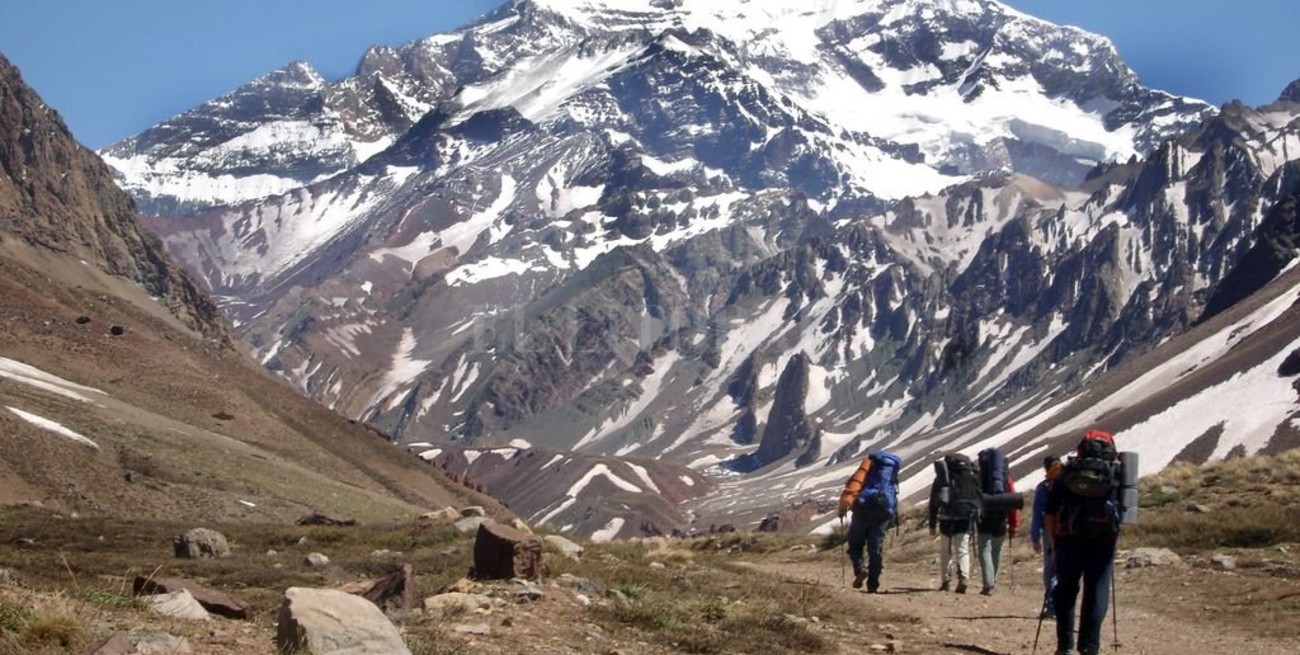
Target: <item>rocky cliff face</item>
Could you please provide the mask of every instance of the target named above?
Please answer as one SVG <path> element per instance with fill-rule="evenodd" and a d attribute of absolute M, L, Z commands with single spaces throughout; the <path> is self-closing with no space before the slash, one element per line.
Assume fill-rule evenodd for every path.
<path fill-rule="evenodd" d="M 1283 193 L 1286 164 L 1300 153 L 1294 105 L 1212 108 L 1140 86 L 1103 38 L 1025 17 L 995 2 L 870 1 L 613 4 L 613 2 L 514 1 L 466 29 L 367 57 L 359 76 L 398 77 L 431 108 L 408 127 L 390 121 L 391 146 L 330 177 L 257 201 L 158 223 L 172 248 L 219 293 L 261 361 L 308 394 L 402 439 L 668 458 L 723 476 L 758 461 L 763 474 L 737 477 L 707 503 L 723 512 L 835 482 L 864 450 L 885 446 L 917 462 L 938 449 L 1023 436 L 1042 423 L 1015 425 L 1014 418 L 1066 411 L 1055 404 L 1193 324 L 1211 291 L 1254 245 L 1254 232 Z"/>
<path fill-rule="evenodd" d="M 167 256 L 159 239 L 139 226 L 131 198 L 116 187 L 109 169 L 95 154 L 76 143 L 57 113 L 46 105 L 23 81 L 18 70 L 0 54 L 0 174 L 0 229 L 35 246 L 76 257 L 111 274 L 136 282 L 194 330 L 225 342 L 232 336 L 218 308 L 183 269 Z"/>

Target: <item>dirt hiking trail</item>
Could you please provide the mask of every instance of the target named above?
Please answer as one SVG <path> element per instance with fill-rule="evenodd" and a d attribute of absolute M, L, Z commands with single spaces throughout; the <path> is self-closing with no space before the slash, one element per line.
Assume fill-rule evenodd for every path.
<path fill-rule="evenodd" d="M 994 595 L 980 596 L 979 567 L 972 551 L 972 579 L 968 593 L 938 592 L 939 578 L 936 560 L 891 563 L 887 552 L 881 594 L 870 594 L 850 588 L 851 572 L 841 577 L 842 551 L 773 558 L 750 564 L 757 572 L 831 588 L 834 597 L 861 610 L 860 622 L 848 626 L 851 634 L 839 635 L 846 652 L 867 652 L 942 653 L 1029 654 L 1033 648 L 1042 600 L 1041 567 L 1027 548 L 1015 561 L 1015 589 L 1011 583 L 1010 557 L 1004 554 L 1004 566 Z M 1269 636 L 1252 623 L 1268 618 L 1252 614 L 1250 591 L 1257 586 L 1241 575 L 1223 585 L 1221 573 L 1184 567 L 1164 569 L 1124 569 L 1122 556 L 1116 567 L 1118 614 L 1112 606 L 1102 633 L 1103 652 L 1130 655 L 1245 654 L 1258 655 L 1295 655 L 1300 649 L 1294 615 L 1280 614 Z M 1051 655 L 1056 647 L 1054 620 L 1044 620 L 1036 652 Z M 1115 649 L 1113 615 L 1118 617 L 1119 649 Z"/>

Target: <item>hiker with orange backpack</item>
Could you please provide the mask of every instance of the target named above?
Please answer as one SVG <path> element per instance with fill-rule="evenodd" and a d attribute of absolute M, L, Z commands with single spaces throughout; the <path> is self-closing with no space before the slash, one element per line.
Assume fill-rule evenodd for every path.
<path fill-rule="evenodd" d="M 1111 590 L 1114 561 L 1122 516 L 1119 491 L 1124 479 L 1113 438 L 1108 432 L 1089 430 L 1048 491 L 1044 506 L 1046 528 L 1055 554 L 1056 587 L 1052 595 L 1057 624 L 1057 655 L 1068 655 L 1075 640 L 1074 621 L 1075 601 L 1082 590 L 1077 646 L 1079 655 L 1097 655 L 1101 646 L 1101 631 L 1108 608 L 1108 594 Z"/>
<path fill-rule="evenodd" d="M 840 500 L 838 514 L 841 520 L 852 509 L 852 515 L 848 532 L 847 553 L 854 570 L 853 588 L 861 588 L 866 580 L 868 593 L 879 593 L 880 577 L 883 570 L 883 550 L 886 528 L 897 518 L 898 476 L 901 459 L 891 453 L 880 451 L 865 457 L 846 484 Z M 867 549 L 868 561 L 864 567 L 863 549 Z"/>

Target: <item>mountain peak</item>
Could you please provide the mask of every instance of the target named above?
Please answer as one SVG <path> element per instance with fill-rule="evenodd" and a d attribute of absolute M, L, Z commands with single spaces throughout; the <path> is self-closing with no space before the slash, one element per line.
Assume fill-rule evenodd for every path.
<path fill-rule="evenodd" d="M 1281 102 L 1285 102 L 1300 103 L 1300 79 L 1297 79 L 1286 87 L 1278 99 Z"/>

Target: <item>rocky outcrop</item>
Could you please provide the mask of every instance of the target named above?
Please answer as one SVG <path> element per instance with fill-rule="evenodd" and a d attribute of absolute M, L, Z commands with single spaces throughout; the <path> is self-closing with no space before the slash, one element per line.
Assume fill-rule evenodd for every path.
<path fill-rule="evenodd" d="M 802 453 L 814 445 L 816 431 L 804 408 L 808 393 L 810 358 L 804 353 L 799 353 L 790 358 L 777 384 L 774 401 L 758 449 L 742 462 L 739 466 L 753 470 L 781 460 L 793 453 Z"/>
<path fill-rule="evenodd" d="M 294 587 L 286 591 L 277 618 L 276 646 L 282 655 L 333 655 L 339 653 L 354 655 L 411 655 L 398 630 L 374 603 L 358 596 L 335 590 Z"/>
<path fill-rule="evenodd" d="M 196 528 L 174 538 L 173 546 L 176 557 L 189 559 L 210 558 L 220 558 L 229 556 L 231 551 L 226 537 L 219 532 L 206 528 Z"/>
<path fill-rule="evenodd" d="M 496 522 L 486 522 L 479 526 L 473 549 L 474 556 L 473 577 L 484 580 L 520 578 L 530 580 L 539 579 L 544 573 L 542 541 L 536 537 Z"/>
<path fill-rule="evenodd" d="M 17 69 L 0 54 L 0 234 L 14 235 L 32 245 L 68 255 L 139 285 L 195 331 L 227 343 L 233 343 L 229 329 L 215 305 L 184 270 L 170 259 L 158 238 L 140 227 L 131 198 L 118 189 L 107 166 L 92 152 L 77 144 L 56 111 L 45 104 L 23 81 Z"/>

